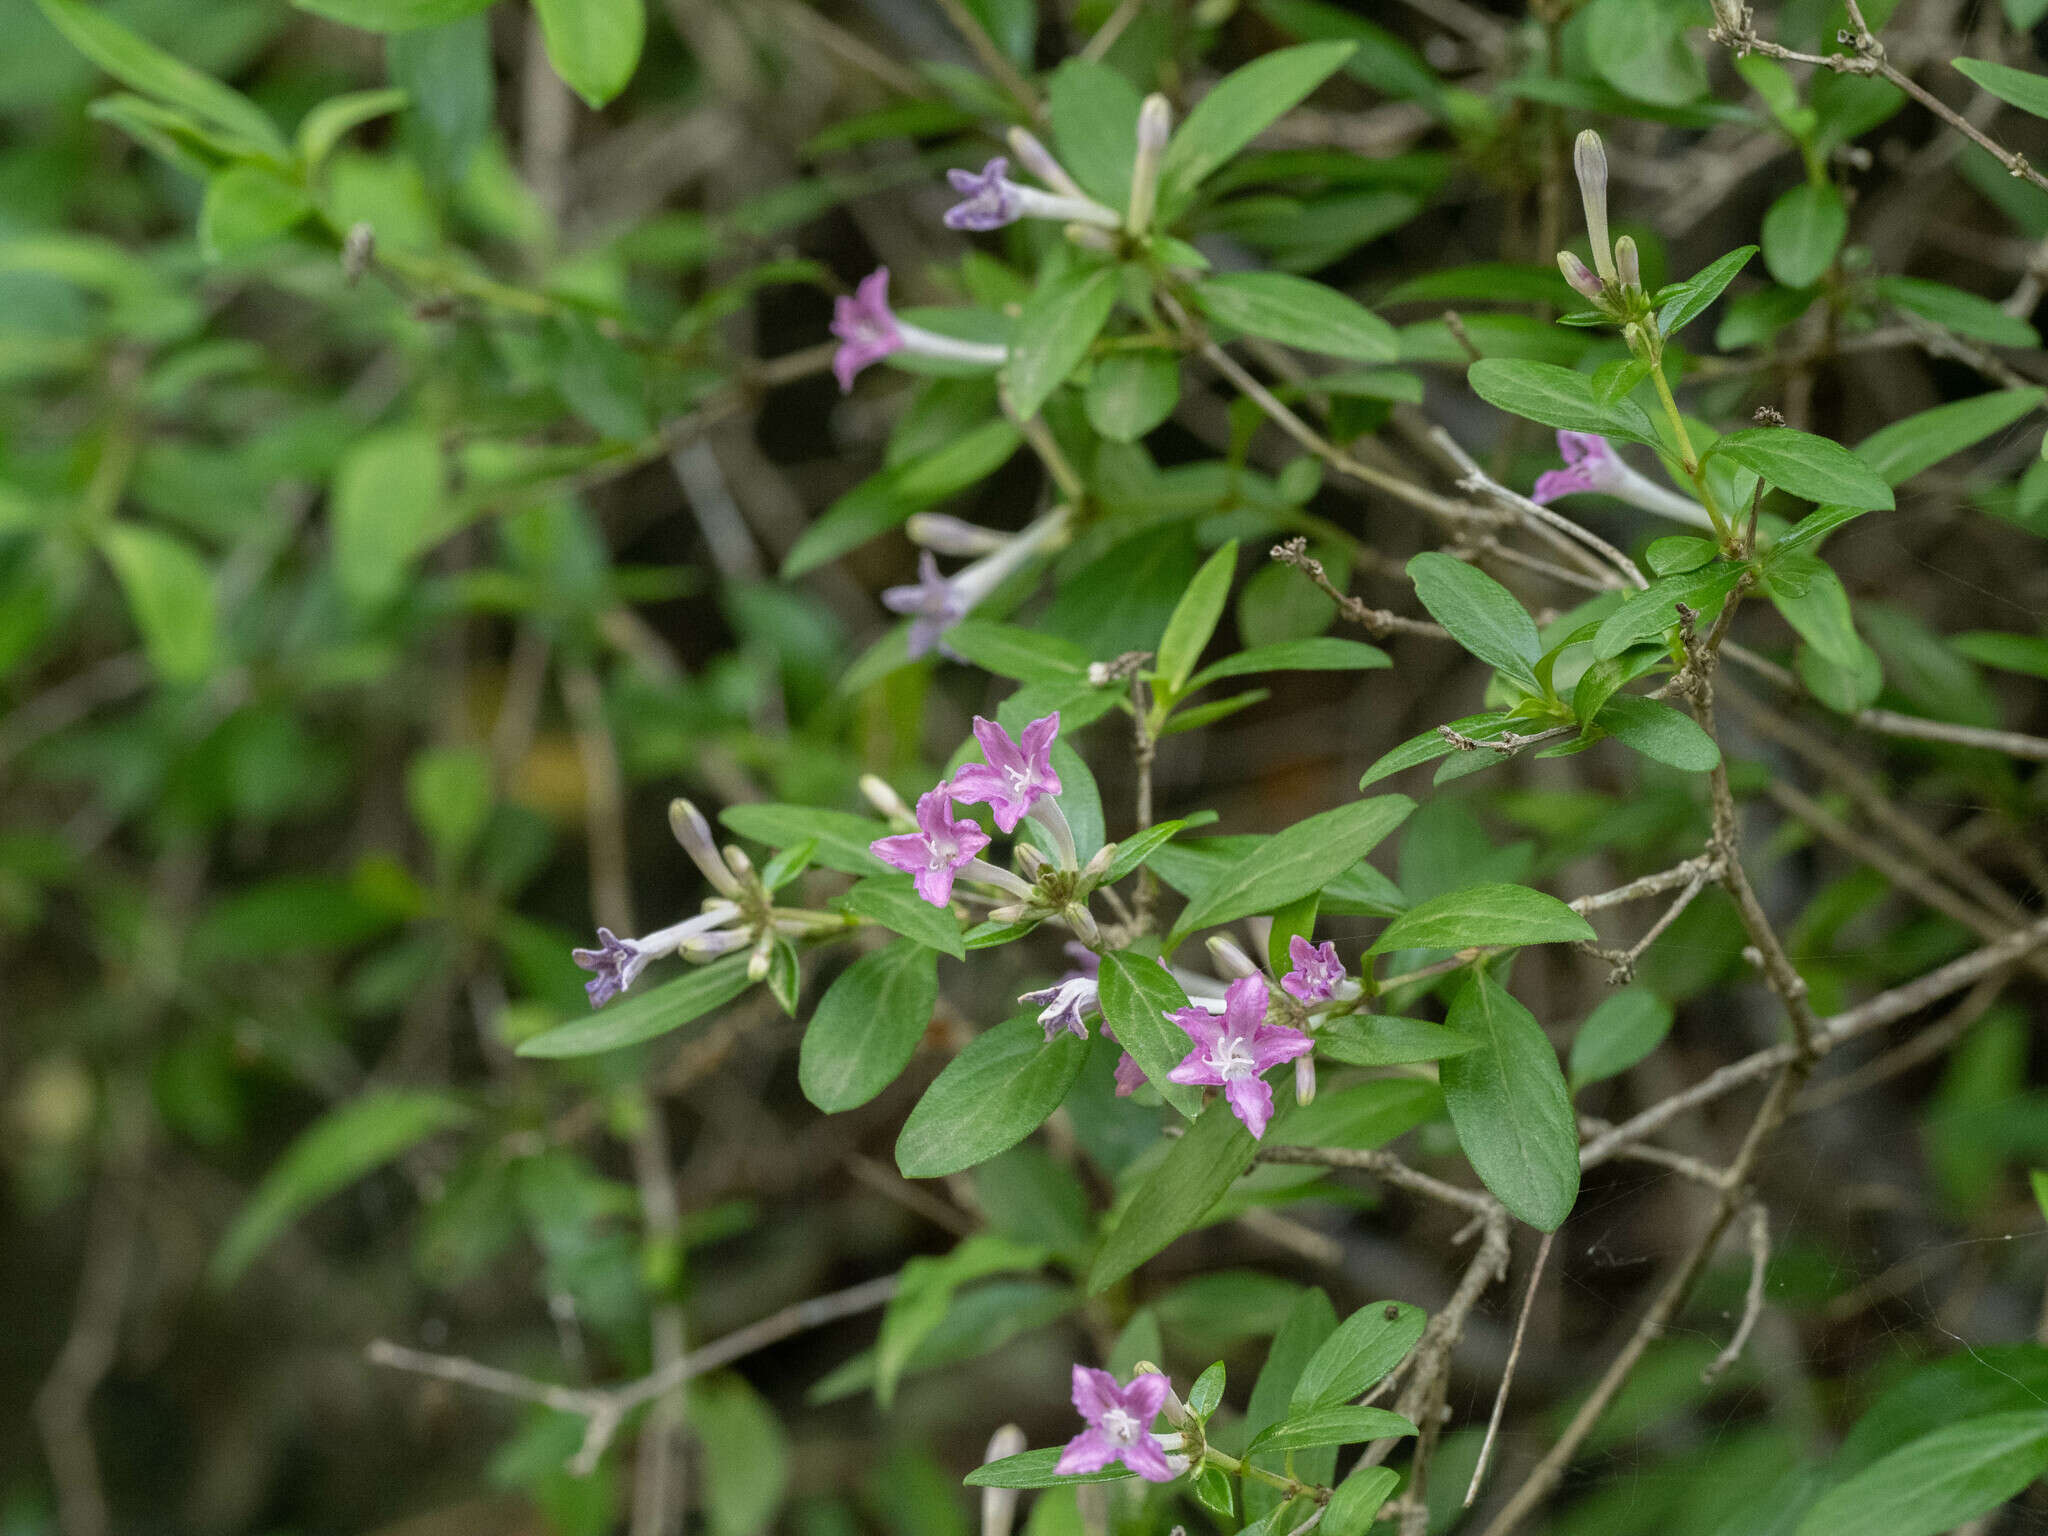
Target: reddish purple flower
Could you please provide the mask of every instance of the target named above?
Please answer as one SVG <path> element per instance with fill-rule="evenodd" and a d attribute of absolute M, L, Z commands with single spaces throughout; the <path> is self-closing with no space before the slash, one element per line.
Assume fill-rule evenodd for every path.
<path fill-rule="evenodd" d="M 1611 489 L 1625 468 L 1607 440 L 1600 435 L 1561 430 L 1557 434 L 1559 450 L 1565 461 L 1565 468 L 1544 473 L 1536 482 L 1531 499 L 1542 505 L 1566 495 Z"/>
<path fill-rule="evenodd" d="M 949 903 L 956 874 L 988 846 L 989 838 L 973 820 L 954 820 L 948 785 L 942 783 L 920 797 L 915 812 L 919 832 L 882 837 L 871 842 L 871 851 L 890 866 L 913 875 L 917 894 L 933 905 L 943 907 Z"/>
<path fill-rule="evenodd" d="M 1237 979 L 1226 989 L 1224 1013 L 1220 1019 L 1200 1008 L 1191 1006 L 1166 1015 L 1192 1039 L 1195 1048 L 1167 1076 L 1177 1084 L 1222 1087 L 1233 1111 L 1255 1138 L 1262 1137 L 1273 1110 L 1272 1090 L 1261 1075 L 1278 1064 L 1303 1055 L 1313 1047 L 1309 1036 L 1299 1030 L 1265 1023 L 1270 995 L 1263 977 L 1255 975 Z"/>
<path fill-rule="evenodd" d="M 1329 1001 L 1346 977 L 1346 971 L 1339 959 L 1333 941 L 1314 946 L 1300 934 L 1290 937 L 1289 956 L 1293 968 L 1281 981 L 1282 989 L 1306 1006 Z"/>
<path fill-rule="evenodd" d="M 904 342 L 888 302 L 889 270 L 882 266 L 858 283 L 854 297 L 838 297 L 830 330 L 842 343 L 835 355 L 833 369 L 843 392 L 850 392 L 854 377 L 863 369 L 902 348 Z"/>
<path fill-rule="evenodd" d="M 1120 1387 L 1108 1372 L 1076 1365 L 1072 1368 L 1072 1403 L 1089 1426 L 1067 1444 L 1054 1470 L 1062 1475 L 1096 1472 L 1118 1462 L 1147 1481 L 1166 1482 L 1176 1476 L 1151 1426 L 1163 1406 L 1170 1387 L 1167 1377 L 1154 1371 L 1135 1376 L 1128 1386 Z"/>
<path fill-rule="evenodd" d="M 980 173 L 959 169 L 950 169 L 947 174 L 950 185 L 966 199 L 945 212 L 942 220 L 948 228 L 977 232 L 987 232 L 1016 221 L 1021 211 L 1017 188 L 1007 180 L 1009 160 L 999 156 L 989 160 Z"/>
<path fill-rule="evenodd" d="M 1128 1097 L 1135 1093 L 1136 1089 L 1146 1084 L 1148 1080 L 1143 1070 L 1126 1050 L 1121 1054 L 1114 1070 L 1115 1097 Z"/>
<path fill-rule="evenodd" d="M 1012 738 L 998 723 L 976 716 L 972 728 L 987 760 L 985 764 L 966 764 L 955 773 L 952 783 L 953 796 L 964 802 L 989 804 L 997 827 L 1005 833 L 1014 832 L 1019 822 L 1042 797 L 1060 795 L 1063 784 L 1050 762 L 1050 751 L 1059 729 L 1058 711 L 1027 724 L 1019 741 Z"/>

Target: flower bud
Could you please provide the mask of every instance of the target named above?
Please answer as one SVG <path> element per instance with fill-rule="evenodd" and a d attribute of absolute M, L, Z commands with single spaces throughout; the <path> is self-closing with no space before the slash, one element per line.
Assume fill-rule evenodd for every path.
<path fill-rule="evenodd" d="M 1024 902 L 993 908 L 988 914 L 988 919 L 993 922 L 1007 925 L 1024 921 L 1030 914 L 1030 906 Z"/>
<path fill-rule="evenodd" d="M 1234 978 L 1250 976 L 1258 973 L 1259 967 L 1231 940 L 1220 935 L 1210 937 L 1205 944 L 1220 971 Z"/>
<path fill-rule="evenodd" d="M 1116 240 L 1108 231 L 1074 221 L 1064 226 L 1063 233 L 1067 239 L 1085 249 L 1106 254 L 1116 251 Z"/>
<path fill-rule="evenodd" d="M 983 1490 L 981 1536 L 1010 1536 L 1021 1490 L 989 1487 Z M 985 1464 L 1019 1454 L 1027 1448 L 1028 1441 L 1023 1429 L 1013 1424 L 1006 1424 L 997 1430 L 988 1442 L 984 1455 Z"/>
<path fill-rule="evenodd" d="M 1036 137 L 1022 127 L 1012 127 L 1008 134 L 1008 143 L 1019 164 L 1048 186 L 1068 196 L 1086 197 L 1082 189 Z"/>
<path fill-rule="evenodd" d="M 894 825 L 907 828 L 915 825 L 914 816 L 903 800 L 889 784 L 878 776 L 871 773 L 860 776 L 859 786 L 864 796 L 872 806 Z"/>
<path fill-rule="evenodd" d="M 1015 856 L 1026 879 L 1036 882 L 1048 864 L 1046 856 L 1034 846 L 1020 841 L 1015 847 Z"/>
<path fill-rule="evenodd" d="M 1624 235 L 1614 242 L 1614 255 L 1618 279 L 1625 288 L 1640 289 L 1642 285 L 1638 252 L 1632 237 Z"/>
<path fill-rule="evenodd" d="M 1296 1102 L 1304 1107 L 1313 1101 L 1316 1091 L 1316 1073 L 1313 1054 L 1296 1057 L 1294 1064 Z"/>
<path fill-rule="evenodd" d="M 1086 905 L 1079 902 L 1072 902 L 1063 909 L 1062 915 L 1079 938 L 1091 947 L 1101 942 L 1099 929 Z"/>
<path fill-rule="evenodd" d="M 1162 1410 L 1163 1416 L 1177 1429 L 1185 1429 L 1190 1419 L 1185 1406 L 1171 1387 L 1169 1379 Z M 1161 1366 L 1149 1361 L 1138 1361 L 1133 1368 L 1133 1381 L 1139 1376 L 1151 1374 L 1166 1376 Z"/>
<path fill-rule="evenodd" d="M 1171 105 L 1163 95 L 1155 93 L 1145 98 L 1138 119 L 1130 198 L 1125 227 L 1136 235 L 1148 230 L 1155 209 L 1160 168 L 1171 131 Z"/>
<path fill-rule="evenodd" d="M 904 528 L 912 542 L 940 554 L 965 558 L 973 558 L 990 553 L 1010 542 L 1014 535 L 978 526 L 945 514 L 922 512 L 911 515 Z"/>
<path fill-rule="evenodd" d="M 741 883 L 752 883 L 756 877 L 754 868 L 748 855 L 737 845 L 727 845 L 723 851 L 725 862 Z"/>
<path fill-rule="evenodd" d="M 711 829 L 699 810 L 687 799 L 677 798 L 670 803 L 669 816 L 672 832 L 679 844 L 709 882 L 726 896 L 739 896 L 741 888 L 731 871 L 720 858 Z"/>
<path fill-rule="evenodd" d="M 1602 299 L 1604 291 L 1597 276 L 1573 252 L 1561 251 L 1557 253 L 1558 265 L 1567 283 L 1584 298 L 1597 303 Z"/>
<path fill-rule="evenodd" d="M 1115 860 L 1120 845 L 1112 842 L 1104 845 L 1088 862 L 1081 872 L 1082 883 L 1091 888 L 1102 880 Z"/>
<path fill-rule="evenodd" d="M 1595 131 L 1587 128 L 1578 135 L 1574 149 L 1574 169 L 1580 188 L 1595 267 L 1601 277 L 1610 282 L 1617 278 L 1608 236 L 1607 203 L 1608 168 L 1601 139 Z"/>

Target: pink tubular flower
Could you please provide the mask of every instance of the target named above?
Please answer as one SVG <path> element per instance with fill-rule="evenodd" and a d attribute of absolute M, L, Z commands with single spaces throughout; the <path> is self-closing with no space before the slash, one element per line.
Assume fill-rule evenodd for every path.
<path fill-rule="evenodd" d="M 1339 960 L 1333 941 L 1314 946 L 1300 934 L 1290 937 L 1289 956 L 1293 969 L 1280 981 L 1284 990 L 1302 1004 L 1311 1005 L 1328 1001 L 1335 996 L 1336 988 L 1346 979 L 1346 970 Z"/>
<path fill-rule="evenodd" d="M 1050 751 L 1059 729 L 1058 711 L 1027 724 L 1019 741 L 1012 738 L 998 723 L 976 716 L 971 727 L 983 750 L 986 764 L 965 764 L 953 775 L 952 794 L 965 803 L 987 803 L 1000 830 L 1009 834 L 1041 798 L 1060 795 L 1063 784 L 1050 762 Z"/>
<path fill-rule="evenodd" d="M 1072 1402 L 1089 1426 L 1067 1444 L 1054 1470 L 1061 1476 L 1100 1471 L 1118 1461 L 1148 1482 L 1167 1482 L 1175 1476 L 1162 1446 L 1149 1428 L 1163 1406 L 1170 1386 L 1165 1376 L 1155 1372 L 1142 1373 L 1121 1389 L 1109 1372 L 1075 1365 L 1072 1371 Z"/>
<path fill-rule="evenodd" d="M 1541 505 L 1563 496 L 1583 492 L 1611 491 L 1625 468 L 1607 440 L 1600 435 L 1561 430 L 1557 434 L 1559 450 L 1565 462 L 1565 468 L 1544 473 L 1536 480 L 1531 499 Z"/>
<path fill-rule="evenodd" d="M 1178 1085 L 1221 1086 L 1233 1112 L 1256 1138 L 1262 1137 L 1273 1110 L 1272 1090 L 1261 1075 L 1276 1065 L 1307 1053 L 1313 1047 L 1309 1036 L 1299 1030 L 1265 1023 L 1270 994 L 1263 978 L 1255 975 L 1234 980 L 1226 990 L 1224 1013 L 1220 1019 L 1195 1006 L 1165 1015 L 1191 1037 L 1195 1048 L 1167 1076 Z"/>
<path fill-rule="evenodd" d="M 971 820 L 954 820 L 948 785 L 942 783 L 920 797 L 915 812 L 919 832 L 882 837 L 871 842 L 871 851 L 890 866 L 913 875 L 917 894 L 935 906 L 945 907 L 950 901 L 955 875 L 989 845 L 989 837 Z"/>
<path fill-rule="evenodd" d="M 854 297 L 838 297 L 830 330 L 842 343 L 835 355 L 833 369 L 843 393 L 851 390 L 854 377 L 863 369 L 902 348 L 903 338 L 888 302 L 889 270 L 882 266 L 858 283 Z"/>

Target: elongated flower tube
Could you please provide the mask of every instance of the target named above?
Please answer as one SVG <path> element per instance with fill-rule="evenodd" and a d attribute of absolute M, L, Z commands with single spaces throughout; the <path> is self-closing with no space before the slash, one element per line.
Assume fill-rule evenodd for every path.
<path fill-rule="evenodd" d="M 1595 131 L 1588 129 L 1578 134 L 1574 148 L 1574 170 L 1580 189 L 1595 268 L 1603 280 L 1613 283 L 1618 277 L 1609 241 L 1607 198 L 1608 167 L 1601 139 Z"/>
<path fill-rule="evenodd" d="M 854 295 L 837 298 L 830 330 L 842 343 L 835 354 L 833 370 L 843 392 L 850 392 L 856 375 L 870 365 L 900 351 L 997 367 L 1005 361 L 1008 349 L 999 345 L 965 341 L 940 335 L 897 319 L 888 303 L 889 270 L 883 266 L 860 281 Z"/>
<path fill-rule="evenodd" d="M 1154 1372 L 1136 1374 L 1127 1386 L 1120 1386 L 1108 1372 L 1076 1365 L 1072 1369 L 1072 1402 L 1088 1426 L 1067 1444 L 1054 1470 L 1061 1476 L 1098 1471 L 1118 1462 L 1149 1482 L 1167 1482 L 1175 1475 L 1151 1426 L 1163 1407 L 1170 1383 L 1164 1375 Z"/>
<path fill-rule="evenodd" d="M 934 906 L 945 907 L 950 901 L 955 877 L 963 868 L 979 862 L 977 856 L 989 844 L 989 837 L 971 820 L 954 818 L 949 786 L 943 783 L 920 797 L 915 811 L 919 831 L 874 839 L 870 850 L 891 867 L 913 875 L 917 894 Z"/>
<path fill-rule="evenodd" d="M 1255 974 L 1234 981 L 1226 991 L 1224 1012 L 1220 1020 L 1199 1007 L 1184 1008 L 1165 1015 L 1191 1038 L 1194 1048 L 1167 1076 L 1177 1084 L 1222 1087 L 1233 1112 L 1256 1138 L 1261 1138 L 1273 1112 L 1273 1096 L 1262 1074 L 1313 1049 L 1310 1037 L 1297 1029 L 1265 1023 L 1270 997 L 1264 978 Z"/>
<path fill-rule="evenodd" d="M 918 582 L 885 589 L 880 596 L 886 609 L 913 618 L 908 641 L 908 655 L 915 660 L 935 650 L 951 656 L 942 637 L 969 614 L 1029 559 L 1057 545 L 1065 536 L 1070 514 L 1060 507 L 1038 519 L 989 554 L 950 576 L 942 575 L 929 548 L 920 553 Z"/>
<path fill-rule="evenodd" d="M 965 198 L 942 215 L 949 229 L 986 233 L 1021 219 L 1032 218 L 1111 229 L 1119 228 L 1122 221 L 1114 211 L 1085 197 L 1044 191 L 1008 179 L 1009 160 L 1000 156 L 990 159 L 979 173 L 955 168 L 947 172 L 949 183 Z"/>
<path fill-rule="evenodd" d="M 1530 499 L 1542 505 L 1563 496 L 1587 492 L 1601 492 L 1672 519 L 1713 532 L 1713 520 L 1701 504 L 1644 476 L 1626 463 L 1607 440 L 1601 435 L 1560 430 L 1556 437 L 1566 467 L 1539 475 Z"/>
<path fill-rule="evenodd" d="M 1165 96 L 1155 93 L 1145 98 L 1138 117 L 1131 186 L 1125 225 L 1134 234 L 1144 234 L 1149 227 L 1155 210 L 1163 157 L 1171 132 L 1171 105 Z"/>
<path fill-rule="evenodd" d="M 739 908 L 731 901 L 713 901 L 698 915 L 639 938 L 620 939 L 604 926 L 597 929 L 599 948 L 572 950 L 572 958 L 578 967 L 594 973 L 585 986 L 592 1008 L 599 1008 L 629 988 L 652 960 L 671 954 L 687 944 L 709 936 L 739 915 Z M 746 934 L 734 931 L 729 935 L 737 942 L 745 942 Z"/>

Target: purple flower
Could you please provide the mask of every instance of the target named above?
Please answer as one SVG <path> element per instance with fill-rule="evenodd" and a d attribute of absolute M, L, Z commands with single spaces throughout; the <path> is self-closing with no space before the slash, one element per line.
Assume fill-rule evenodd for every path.
<path fill-rule="evenodd" d="M 1137 1376 L 1122 1389 L 1108 1372 L 1076 1365 L 1072 1369 L 1072 1402 L 1089 1427 L 1068 1442 L 1054 1470 L 1061 1476 L 1099 1471 L 1118 1461 L 1147 1481 L 1167 1482 L 1175 1475 L 1158 1440 L 1149 1429 L 1164 1404 L 1170 1386 L 1165 1375 L 1151 1371 Z"/>
<path fill-rule="evenodd" d="M 1005 833 L 1014 832 L 1019 822 L 1042 797 L 1060 795 L 1063 784 L 1050 762 L 1050 751 L 1059 729 L 1058 711 L 1027 724 L 1019 741 L 1012 738 L 1000 725 L 977 715 L 971 728 L 983 750 L 987 763 L 963 765 L 953 776 L 953 794 L 963 802 L 989 804 L 997 827 Z"/>
<path fill-rule="evenodd" d="M 1289 956 L 1293 968 L 1281 981 L 1282 989 L 1306 1006 L 1329 1001 L 1346 977 L 1345 968 L 1339 960 L 1334 943 L 1327 941 L 1317 947 L 1300 935 L 1290 937 Z"/>
<path fill-rule="evenodd" d="M 882 266 L 858 283 L 854 297 L 840 296 L 835 302 L 835 315 L 829 329 L 842 343 L 835 355 L 833 369 L 843 392 L 850 392 L 855 376 L 863 369 L 902 348 L 904 342 L 888 302 L 889 269 Z"/>
<path fill-rule="evenodd" d="M 956 873 L 988 846 L 989 838 L 973 820 L 953 820 L 949 786 L 942 783 L 920 797 L 914 814 L 920 831 L 875 839 L 870 846 L 872 852 L 890 866 L 913 875 L 917 894 L 935 906 L 948 905 Z"/>
<path fill-rule="evenodd" d="M 1255 975 L 1237 979 L 1225 990 L 1225 1010 L 1220 1020 L 1199 1007 L 1190 1007 L 1165 1015 L 1191 1037 L 1195 1047 L 1167 1076 L 1177 1084 L 1222 1087 L 1233 1111 L 1255 1138 L 1262 1137 L 1273 1110 L 1272 1091 L 1260 1075 L 1273 1067 L 1309 1052 L 1313 1043 L 1303 1031 L 1265 1023 L 1270 994 L 1263 978 Z"/>
<path fill-rule="evenodd" d="M 1127 1097 L 1133 1094 L 1137 1088 L 1146 1084 L 1148 1080 L 1143 1070 L 1126 1050 L 1121 1054 L 1114 1070 L 1115 1086 L 1115 1097 Z"/>
<path fill-rule="evenodd" d="M 1062 1029 L 1086 1040 L 1088 1033 L 1084 1020 L 1085 1015 L 1100 1008 L 1098 983 L 1090 977 L 1072 976 L 1046 988 L 1021 995 L 1018 1001 L 1041 1006 L 1038 1020 L 1044 1028 L 1048 1044 Z"/>
<path fill-rule="evenodd" d="M 999 156 L 989 160 L 979 174 L 958 168 L 947 171 L 949 183 L 966 199 L 943 214 L 943 221 L 948 228 L 985 233 L 1015 221 L 1021 214 L 1020 200 L 1013 185 L 1007 181 L 1008 159 Z"/>
<path fill-rule="evenodd" d="M 599 949 L 572 949 L 572 960 L 581 968 L 595 973 L 584 986 L 593 1008 L 599 1008 L 627 989 L 654 956 L 635 940 L 620 940 L 608 928 L 598 927 Z"/>
<path fill-rule="evenodd" d="M 1610 490 L 1626 469 L 1610 445 L 1601 435 L 1561 430 L 1557 434 L 1559 450 L 1566 463 L 1565 468 L 1544 473 L 1536 482 L 1531 499 L 1539 504 L 1545 504 L 1562 496 L 1584 492 Z"/>
<path fill-rule="evenodd" d="M 880 599 L 889 611 L 913 617 L 908 639 L 908 656 L 916 660 L 937 648 L 943 650 L 942 636 L 965 617 L 972 604 L 955 579 L 942 576 L 930 549 L 920 552 L 918 582 L 884 589 Z"/>

